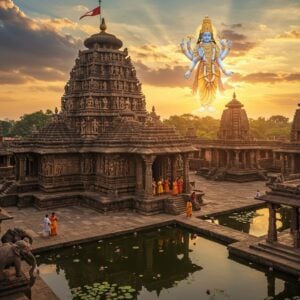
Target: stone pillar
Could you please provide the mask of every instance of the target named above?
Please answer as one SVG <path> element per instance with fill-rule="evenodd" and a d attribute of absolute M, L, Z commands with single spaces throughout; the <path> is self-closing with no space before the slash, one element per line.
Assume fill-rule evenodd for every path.
<path fill-rule="evenodd" d="M 245 149 L 243 152 L 243 166 L 245 170 L 247 167 L 247 152 Z"/>
<path fill-rule="evenodd" d="M 137 157 L 136 160 L 136 193 L 137 195 L 141 195 L 143 191 L 143 170 L 142 161 L 140 157 Z"/>
<path fill-rule="evenodd" d="M 25 179 L 25 167 L 26 161 L 25 157 L 21 156 L 23 157 L 19 157 L 19 180 L 21 180 L 21 181 Z"/>
<path fill-rule="evenodd" d="M 292 207 L 291 220 L 291 234 L 293 235 L 293 239 L 294 247 L 296 248 L 300 248 L 300 233 L 299 216 L 299 208 L 297 207 Z"/>
<path fill-rule="evenodd" d="M 296 173 L 295 172 L 295 155 L 296 154 L 292 153 L 289 158 L 290 158 L 290 169 L 291 167 L 290 172 L 292 174 Z"/>
<path fill-rule="evenodd" d="M 186 193 L 190 193 L 190 189 L 189 174 L 189 154 L 184 154 L 183 157 L 183 192 Z"/>
<path fill-rule="evenodd" d="M 277 236 L 276 219 L 276 207 L 274 204 L 270 203 L 268 203 L 269 213 L 269 220 L 268 235 L 267 240 L 269 243 L 273 243 L 277 241 Z"/>
<path fill-rule="evenodd" d="M 212 149 L 206 149 L 205 152 L 206 150 L 206 155 L 205 155 L 207 162 L 208 160 L 209 168 L 213 167 L 212 166 Z"/>
<path fill-rule="evenodd" d="M 255 161 L 254 157 L 255 159 L 255 154 L 253 150 L 250 150 L 250 168 L 254 169 L 252 168 L 254 168 Z"/>
<path fill-rule="evenodd" d="M 235 154 L 234 161 L 234 166 L 237 168 L 239 168 L 239 155 L 240 151 L 239 150 L 235 150 L 234 153 Z"/>
<path fill-rule="evenodd" d="M 230 151 L 228 150 L 226 150 L 226 160 L 227 158 L 226 163 L 226 168 L 230 168 Z"/>
<path fill-rule="evenodd" d="M 284 158 L 283 153 L 280 153 L 280 157 L 281 169 L 281 173 L 284 174 L 285 169 Z"/>
<path fill-rule="evenodd" d="M 153 177 L 152 166 L 155 159 L 155 156 L 149 155 L 143 155 L 142 159 L 143 158 L 145 166 L 145 179 L 144 196 L 147 197 L 152 197 L 152 181 Z"/>
<path fill-rule="evenodd" d="M 172 179 L 171 177 L 172 182 L 177 179 L 177 165 L 178 155 L 173 155 L 175 156 L 172 156 L 171 161 L 171 165 Z"/>
<path fill-rule="evenodd" d="M 261 168 L 260 163 L 261 156 L 260 155 L 260 150 L 256 150 L 256 160 L 257 168 L 261 169 L 259 168 Z"/>
<path fill-rule="evenodd" d="M 216 167 L 219 168 L 220 166 L 220 150 L 218 149 L 214 150 L 216 151 Z"/>

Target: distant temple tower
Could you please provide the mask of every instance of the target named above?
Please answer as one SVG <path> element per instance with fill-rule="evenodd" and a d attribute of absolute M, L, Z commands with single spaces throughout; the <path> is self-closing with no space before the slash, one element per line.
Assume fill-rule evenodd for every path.
<path fill-rule="evenodd" d="M 243 108 L 244 105 L 236 99 L 236 93 L 233 94 L 233 99 L 226 105 L 227 109 L 224 110 L 221 119 L 220 128 L 218 134 L 218 138 L 224 140 L 250 140 L 249 129 L 249 123 L 248 118 L 246 112 Z"/>
<path fill-rule="evenodd" d="M 293 121 L 292 126 L 291 132 L 291 136 L 290 138 L 291 142 L 300 142 L 300 108 L 298 108 L 295 112 Z M 300 104 L 297 105 L 300 107 Z"/>

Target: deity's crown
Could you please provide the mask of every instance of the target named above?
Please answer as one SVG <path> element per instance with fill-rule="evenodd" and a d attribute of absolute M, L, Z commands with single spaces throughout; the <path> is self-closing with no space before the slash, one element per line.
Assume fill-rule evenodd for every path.
<path fill-rule="evenodd" d="M 213 33 L 213 29 L 211 19 L 207 16 L 205 16 L 205 18 L 203 20 L 202 26 L 200 31 L 201 35 L 203 32 L 208 32 Z"/>

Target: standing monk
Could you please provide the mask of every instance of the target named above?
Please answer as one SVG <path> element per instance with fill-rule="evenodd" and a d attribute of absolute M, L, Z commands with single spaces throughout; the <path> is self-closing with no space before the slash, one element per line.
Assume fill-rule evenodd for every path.
<path fill-rule="evenodd" d="M 163 194 L 164 190 L 163 192 L 163 181 L 161 177 L 157 183 L 157 191 L 158 195 L 159 195 Z"/>
<path fill-rule="evenodd" d="M 186 208 L 186 216 L 188 217 L 192 217 L 192 202 L 190 199 L 187 201 Z"/>
<path fill-rule="evenodd" d="M 178 193 L 181 194 L 183 193 L 183 180 L 181 176 L 180 176 L 177 181 L 178 189 Z"/>
<path fill-rule="evenodd" d="M 165 179 L 164 182 L 164 191 L 165 193 L 169 193 L 170 191 L 170 183 L 169 179 Z"/>
<path fill-rule="evenodd" d="M 53 211 L 50 218 L 51 224 L 51 236 L 56 236 L 57 234 L 57 222 L 58 220 L 55 213 Z"/>
<path fill-rule="evenodd" d="M 177 180 L 175 179 L 173 180 L 172 189 L 172 194 L 173 196 L 177 196 L 178 194 L 178 189 Z"/>

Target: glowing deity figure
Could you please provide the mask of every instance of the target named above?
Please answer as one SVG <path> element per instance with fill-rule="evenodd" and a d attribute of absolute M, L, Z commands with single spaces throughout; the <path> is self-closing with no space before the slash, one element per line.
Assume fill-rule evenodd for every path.
<path fill-rule="evenodd" d="M 211 20 L 206 16 L 203 21 L 202 27 L 200 31 L 196 46 L 194 50 L 192 50 L 190 37 L 185 46 L 184 39 L 181 44 L 181 49 L 184 54 L 191 62 L 190 69 L 185 73 L 185 77 L 187 80 L 198 63 L 195 79 L 193 86 L 193 93 L 199 95 L 201 104 L 200 112 L 205 110 L 214 111 L 212 104 L 216 97 L 217 91 L 222 91 L 223 89 L 221 77 L 221 70 L 225 75 L 229 76 L 233 74 L 233 72 L 225 69 L 223 61 L 229 53 L 232 44 L 231 41 L 222 39 L 220 41 L 221 51 L 214 38 Z"/>

